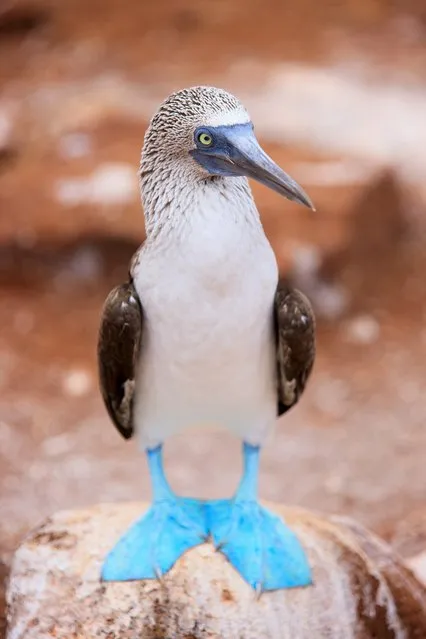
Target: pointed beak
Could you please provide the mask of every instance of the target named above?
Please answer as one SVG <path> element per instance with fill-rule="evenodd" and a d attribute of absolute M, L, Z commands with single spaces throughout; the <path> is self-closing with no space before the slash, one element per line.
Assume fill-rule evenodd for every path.
<path fill-rule="evenodd" d="M 234 174 L 244 175 L 257 181 L 287 198 L 315 210 L 313 203 L 302 187 L 278 166 L 263 150 L 259 144 L 252 130 L 238 131 L 238 127 L 229 127 L 226 137 L 229 144 L 228 149 L 229 156 L 227 161 L 231 164 Z"/>
<path fill-rule="evenodd" d="M 263 151 L 254 134 L 252 124 L 250 122 L 243 124 L 213 127 L 209 128 L 214 140 L 214 145 L 206 149 L 197 148 L 190 151 L 192 157 L 212 175 L 225 176 L 244 176 L 254 179 L 287 198 L 315 210 L 313 203 L 300 185 L 287 174 Z"/>

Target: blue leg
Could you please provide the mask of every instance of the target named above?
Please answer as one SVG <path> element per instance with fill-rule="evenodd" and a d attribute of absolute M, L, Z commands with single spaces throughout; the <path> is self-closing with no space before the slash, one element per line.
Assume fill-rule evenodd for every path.
<path fill-rule="evenodd" d="M 153 502 L 149 511 L 128 530 L 108 555 L 102 569 L 102 581 L 124 581 L 157 578 L 168 571 L 185 551 L 203 542 L 208 535 L 203 503 L 193 499 L 179 498 L 173 493 L 164 475 L 162 455 L 162 446 L 147 451 L 147 455 L 153 490 Z"/>
<path fill-rule="evenodd" d="M 244 473 L 239 487 L 233 500 L 223 500 L 207 503 L 209 527 L 215 546 L 227 557 L 230 562 L 248 583 L 258 592 L 304 586 L 312 583 L 311 572 L 305 552 L 293 531 L 278 517 L 259 504 L 257 498 L 259 459 L 259 448 L 244 443 L 243 449 L 244 461 Z"/>

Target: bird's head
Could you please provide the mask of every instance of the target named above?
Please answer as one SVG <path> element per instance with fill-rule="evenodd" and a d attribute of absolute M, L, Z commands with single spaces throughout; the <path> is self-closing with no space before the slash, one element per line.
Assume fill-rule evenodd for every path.
<path fill-rule="evenodd" d="M 199 86 L 181 90 L 169 96 L 160 107 L 152 119 L 146 134 L 142 156 L 142 175 L 144 171 L 144 165 L 148 165 L 150 173 L 157 165 L 168 166 L 172 163 L 183 174 L 203 179 L 214 177 L 229 177 L 244 176 L 254 179 L 289 199 L 313 208 L 311 200 L 300 186 L 275 163 L 263 150 L 257 141 L 249 114 L 241 103 L 232 95 L 219 88 Z"/>

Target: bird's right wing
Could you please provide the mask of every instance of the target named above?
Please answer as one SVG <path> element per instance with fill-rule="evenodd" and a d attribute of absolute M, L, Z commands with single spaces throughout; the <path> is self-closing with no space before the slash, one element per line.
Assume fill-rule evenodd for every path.
<path fill-rule="evenodd" d="M 143 330 L 143 311 L 133 283 L 131 281 L 115 287 L 109 294 L 105 302 L 102 312 L 98 340 L 98 367 L 100 387 L 103 399 L 108 412 L 114 424 L 122 436 L 126 439 L 131 438 L 134 432 L 133 417 L 134 391 L 137 362 L 141 346 Z"/>

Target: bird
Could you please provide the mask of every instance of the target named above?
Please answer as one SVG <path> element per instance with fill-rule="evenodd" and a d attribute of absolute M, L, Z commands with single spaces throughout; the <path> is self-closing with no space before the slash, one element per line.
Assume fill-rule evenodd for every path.
<path fill-rule="evenodd" d="M 125 440 L 135 436 L 147 459 L 152 488 L 152 502 L 148 511 L 126 531 L 107 555 L 101 568 L 101 579 L 106 582 L 163 578 L 186 550 L 210 541 L 255 592 L 310 586 L 313 577 L 305 549 L 288 525 L 259 502 L 258 488 L 260 452 L 278 417 L 297 403 L 309 379 L 315 359 L 315 316 L 308 298 L 279 277 L 277 260 L 265 234 L 248 180 L 252 178 L 290 200 L 315 210 L 306 192 L 266 154 L 257 140 L 248 111 L 234 95 L 217 87 L 197 86 L 173 92 L 158 108 L 145 133 L 139 172 L 140 191 L 145 220 L 146 238 L 131 260 L 127 280 L 110 291 L 101 313 L 98 340 L 98 370 L 101 394 L 110 418 Z M 234 496 L 211 501 L 177 496 L 168 482 L 163 463 L 163 446 L 169 437 L 185 428 L 215 426 L 225 428 L 242 441 L 243 473 Z"/>

